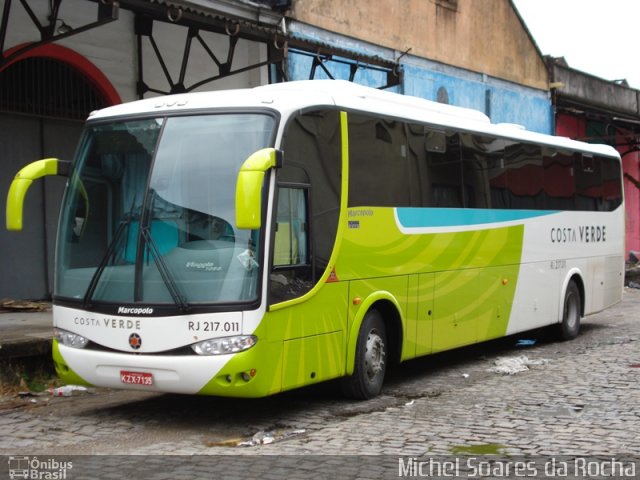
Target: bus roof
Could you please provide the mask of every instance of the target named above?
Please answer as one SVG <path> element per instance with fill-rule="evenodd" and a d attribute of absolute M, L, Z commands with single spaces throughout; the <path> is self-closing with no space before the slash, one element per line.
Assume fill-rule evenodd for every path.
<path fill-rule="evenodd" d="M 504 138 L 609 156 L 619 157 L 618 152 L 609 145 L 589 144 L 569 139 L 530 131 L 521 126 L 510 124 L 492 124 L 488 116 L 476 110 L 434 102 L 425 99 L 376 89 L 341 80 L 304 80 L 265 85 L 253 88 L 169 95 L 140 100 L 110 107 L 91 113 L 89 120 L 102 120 L 112 117 L 133 116 L 156 113 L 160 114 L 224 108 L 268 108 L 278 111 L 284 116 L 314 106 L 334 106 L 341 109 L 375 113 L 382 116 L 405 119 L 438 127 L 455 129 Z"/>

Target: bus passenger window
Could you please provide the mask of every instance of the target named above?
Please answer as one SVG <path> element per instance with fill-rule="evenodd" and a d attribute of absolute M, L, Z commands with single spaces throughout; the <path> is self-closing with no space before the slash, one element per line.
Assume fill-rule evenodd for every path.
<path fill-rule="evenodd" d="M 416 176 L 413 169 L 415 161 L 407 147 L 407 134 L 404 123 L 394 120 L 353 113 L 349 115 L 349 158 L 350 166 L 348 207 L 369 206 L 398 207 L 412 207 L 411 192 L 411 179 Z"/>
<path fill-rule="evenodd" d="M 546 208 L 550 210 L 575 210 L 575 178 L 573 154 L 560 152 L 553 148 L 546 148 L 543 154 L 543 170 L 544 190 L 546 198 Z"/>
<path fill-rule="evenodd" d="M 506 174 L 508 200 L 510 209 L 519 209 L 532 210 L 545 208 L 544 183 L 544 169 L 541 148 L 537 145 L 515 142 L 505 146 L 504 154 L 504 163 Z"/>
<path fill-rule="evenodd" d="M 602 163 L 597 159 L 592 156 L 576 154 L 574 157 L 574 170 L 576 191 L 575 200 L 577 210 L 590 211 L 594 211 L 603 210 L 602 206 L 603 196 Z"/>
<path fill-rule="evenodd" d="M 606 211 L 613 211 L 621 204 L 622 200 L 621 175 L 619 162 L 616 159 L 603 157 L 598 157 L 598 159 L 602 165 L 602 183 L 603 203 L 602 208 Z"/>
<path fill-rule="evenodd" d="M 459 136 L 454 134 L 447 137 L 446 147 L 444 153 L 429 152 L 428 157 L 429 165 L 432 178 L 433 206 L 440 208 L 464 208 L 464 200 L 462 192 L 462 173 L 461 150 Z"/>

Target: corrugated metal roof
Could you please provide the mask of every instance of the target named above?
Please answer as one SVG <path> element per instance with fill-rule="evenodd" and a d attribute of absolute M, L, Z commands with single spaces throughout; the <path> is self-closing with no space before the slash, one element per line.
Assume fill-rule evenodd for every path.
<path fill-rule="evenodd" d="M 391 70 L 396 67 L 396 63 L 376 55 L 367 55 L 336 43 L 328 43 L 320 39 L 306 38 L 292 32 L 287 26 L 297 21 L 285 17 L 283 13 L 249 0 L 120 0 L 121 7 L 135 11 L 155 11 L 156 15 L 160 13 L 173 23 L 182 23 L 200 17 L 199 23 L 210 23 L 220 29 L 240 27 L 240 36 L 245 35 L 281 45 L 286 41 L 290 47 L 297 48 L 325 56 L 337 56 L 357 62 L 365 69 L 368 64 Z"/>
<path fill-rule="evenodd" d="M 169 6 L 176 9 L 176 15 L 179 15 L 178 9 L 195 14 L 225 20 L 229 19 L 238 21 L 243 20 L 259 25 L 263 25 L 276 26 L 283 19 L 283 14 L 257 3 L 244 0 L 237 0 L 233 1 L 227 0 L 144 0 L 150 4 L 155 4 Z"/>
<path fill-rule="evenodd" d="M 335 44 L 330 44 L 317 39 L 302 38 L 282 28 L 284 17 L 283 13 L 248 0 L 121 0 L 121 6 L 135 11 L 142 6 L 151 7 L 168 7 L 176 10 L 167 12 L 168 20 L 175 22 L 180 22 L 185 12 L 191 15 L 195 15 L 211 19 L 220 25 L 232 23 L 239 24 L 242 30 L 248 30 L 259 36 L 263 36 L 265 41 L 274 41 L 276 36 L 279 43 L 286 40 L 292 46 L 321 54 L 338 56 L 367 64 L 377 65 L 386 68 L 393 68 L 394 62 L 375 56 L 366 55 Z M 295 22 L 295 20 L 287 19 L 286 21 Z"/>

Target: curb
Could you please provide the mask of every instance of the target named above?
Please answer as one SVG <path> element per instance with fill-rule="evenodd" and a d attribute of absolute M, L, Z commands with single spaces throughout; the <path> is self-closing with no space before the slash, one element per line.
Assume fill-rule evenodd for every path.
<path fill-rule="evenodd" d="M 50 355 L 52 350 L 52 339 L 34 339 L 36 338 L 17 342 L 13 342 L 0 345 L 0 364 L 9 361 L 27 357 Z"/>
<path fill-rule="evenodd" d="M 0 386 L 14 387 L 20 385 L 25 375 L 30 376 L 37 374 L 54 375 L 53 362 L 51 357 L 52 353 L 52 340 L 43 338 L 35 338 L 0 345 Z"/>

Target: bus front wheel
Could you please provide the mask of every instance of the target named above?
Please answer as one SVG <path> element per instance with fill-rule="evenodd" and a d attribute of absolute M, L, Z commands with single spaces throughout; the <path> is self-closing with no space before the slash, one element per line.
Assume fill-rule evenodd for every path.
<path fill-rule="evenodd" d="M 571 340 L 577 337 L 580 329 L 581 315 L 581 295 L 579 289 L 574 281 L 569 281 L 565 295 L 562 320 L 559 326 L 559 335 L 562 340 Z"/>
<path fill-rule="evenodd" d="M 376 310 L 370 310 L 364 317 L 358 336 L 356 347 L 354 371 L 352 375 L 342 380 L 343 391 L 348 397 L 363 400 L 372 398 L 380 394 L 386 370 L 387 342 L 385 325 L 381 314 Z"/>

